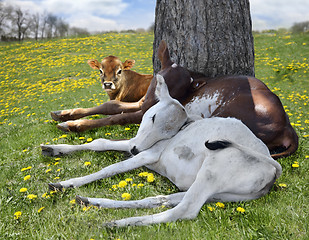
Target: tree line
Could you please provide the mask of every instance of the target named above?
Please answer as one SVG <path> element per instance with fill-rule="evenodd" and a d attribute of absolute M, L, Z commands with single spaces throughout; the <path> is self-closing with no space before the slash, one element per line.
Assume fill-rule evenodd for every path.
<path fill-rule="evenodd" d="M 53 14 L 47 12 L 41 13 L 31 13 L 16 6 L 6 5 L 0 2 L 0 31 L 1 41 L 12 41 L 16 40 L 21 41 L 27 38 L 34 38 L 35 40 L 47 38 L 51 38 L 72 36 L 76 36 L 89 35 L 89 33 L 86 29 L 75 27 L 70 27 L 68 23 L 63 19 Z"/>

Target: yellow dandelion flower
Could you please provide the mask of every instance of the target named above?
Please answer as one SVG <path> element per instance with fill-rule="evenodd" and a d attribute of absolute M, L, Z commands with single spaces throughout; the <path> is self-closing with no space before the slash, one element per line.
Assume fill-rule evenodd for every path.
<path fill-rule="evenodd" d="M 79 140 L 84 140 L 86 138 L 84 137 L 79 137 Z"/>
<path fill-rule="evenodd" d="M 124 193 L 120 196 L 122 196 L 123 200 L 126 200 L 124 201 L 131 199 L 131 194 L 127 193 Z"/>
<path fill-rule="evenodd" d="M 150 182 L 154 182 L 155 179 L 153 174 L 151 173 L 150 172 L 147 176 L 147 182 L 152 183 Z"/>
<path fill-rule="evenodd" d="M 22 188 L 18 191 L 22 193 L 27 191 L 27 188 Z"/>
<path fill-rule="evenodd" d="M 287 186 L 285 183 L 281 183 L 280 182 L 279 187 L 284 188 L 288 187 Z"/>
<path fill-rule="evenodd" d="M 84 163 L 84 166 L 90 166 L 91 164 L 92 163 L 88 161 Z"/>
<path fill-rule="evenodd" d="M 70 204 L 76 204 L 76 200 L 74 199 L 70 201 Z"/>
<path fill-rule="evenodd" d="M 39 213 L 46 207 L 40 207 L 42 208 L 38 209 L 38 213 Z"/>
<path fill-rule="evenodd" d="M 299 163 L 298 162 L 294 162 L 292 165 L 293 168 L 298 168 L 299 167 Z"/>
<path fill-rule="evenodd" d="M 124 129 L 127 131 L 131 129 L 128 127 Z"/>
<path fill-rule="evenodd" d="M 147 172 L 142 172 L 138 174 L 138 176 L 143 177 L 147 177 L 149 173 Z"/>
<path fill-rule="evenodd" d="M 213 210 L 214 212 L 214 208 L 209 206 L 208 207 L 207 206 L 208 210 L 212 212 Z"/>
<path fill-rule="evenodd" d="M 225 206 L 223 203 L 219 202 L 217 202 L 216 205 L 217 207 L 224 208 Z"/>
<path fill-rule="evenodd" d="M 24 177 L 24 181 L 29 180 L 31 177 L 31 175 L 28 175 Z"/>
<path fill-rule="evenodd" d="M 61 158 L 56 158 L 53 160 L 57 161 L 61 160 Z"/>
<path fill-rule="evenodd" d="M 28 150 L 29 149 L 25 149 L 21 152 L 27 152 Z"/>
<path fill-rule="evenodd" d="M 118 187 L 122 188 L 126 186 L 127 184 L 127 182 L 125 181 L 120 181 L 118 185 Z"/>
<path fill-rule="evenodd" d="M 145 185 L 141 183 L 136 186 L 139 188 L 144 186 Z"/>
<path fill-rule="evenodd" d="M 28 199 L 33 200 L 37 198 L 37 195 L 33 194 L 29 194 L 27 197 Z"/>
<path fill-rule="evenodd" d="M 237 207 L 237 209 L 236 210 L 241 213 L 244 213 L 245 211 L 245 209 L 241 207 Z"/>
<path fill-rule="evenodd" d="M 87 138 L 87 142 L 92 142 L 94 140 L 91 138 Z"/>
<path fill-rule="evenodd" d="M 14 213 L 14 219 L 17 220 L 21 217 L 22 213 L 21 211 L 18 211 Z"/>
<path fill-rule="evenodd" d="M 33 167 L 29 166 L 25 168 L 23 168 L 22 167 L 21 172 L 28 170 L 29 170 Z"/>
<path fill-rule="evenodd" d="M 126 178 L 125 181 L 128 182 L 132 182 L 134 180 L 131 178 Z"/>
<path fill-rule="evenodd" d="M 51 171 L 51 169 L 47 169 L 45 172 L 47 173 Z"/>

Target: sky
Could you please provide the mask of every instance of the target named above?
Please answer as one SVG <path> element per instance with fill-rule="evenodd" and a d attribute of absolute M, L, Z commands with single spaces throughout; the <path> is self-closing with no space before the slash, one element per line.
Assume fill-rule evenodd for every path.
<path fill-rule="evenodd" d="M 0 0 L 2 2 L 12 5 L 19 6 L 24 10 L 28 10 L 29 14 L 37 12 L 42 13 L 46 11 L 61 17 L 73 27 L 87 28 L 89 32 L 132 29 L 143 28 L 148 29 L 154 22 L 156 0 Z M 251 13 L 253 29 L 259 31 L 267 29 L 289 28 L 296 22 L 309 21 L 309 0 L 250 0 Z"/>

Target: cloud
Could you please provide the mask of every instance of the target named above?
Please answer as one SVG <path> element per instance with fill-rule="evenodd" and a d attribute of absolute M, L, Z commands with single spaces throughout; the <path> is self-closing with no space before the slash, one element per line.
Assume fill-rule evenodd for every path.
<path fill-rule="evenodd" d="M 69 21 L 71 27 L 75 27 L 84 28 L 91 32 L 109 31 L 116 30 L 120 30 L 124 29 L 125 26 L 119 24 L 115 21 L 110 19 L 106 19 L 101 17 L 94 16 L 89 14 L 85 14 L 81 15 L 72 16 L 68 19 L 68 23 Z"/>
<path fill-rule="evenodd" d="M 252 21 L 254 30 L 272 29 L 283 28 L 281 27 L 287 28 L 291 27 L 295 22 L 309 21 L 309 0 L 273 0 L 269 1 L 263 0 L 250 0 Z"/>
<path fill-rule="evenodd" d="M 44 0 L 42 3 L 42 7 L 55 14 L 72 15 L 89 14 L 99 16 L 105 15 L 106 16 L 117 16 L 121 14 L 128 4 L 123 2 L 122 0 Z"/>

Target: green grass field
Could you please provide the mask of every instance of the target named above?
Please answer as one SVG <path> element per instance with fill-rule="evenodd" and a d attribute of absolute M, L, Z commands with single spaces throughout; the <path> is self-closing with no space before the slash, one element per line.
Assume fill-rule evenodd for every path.
<path fill-rule="evenodd" d="M 78 188 L 55 194 L 48 191 L 47 183 L 84 175 L 97 171 L 106 166 L 126 158 L 123 154 L 112 152 L 101 153 L 81 152 L 59 158 L 42 157 L 39 145 L 43 143 L 58 144 L 62 143 L 79 144 L 101 137 L 113 139 L 132 138 L 138 129 L 137 125 L 107 127 L 78 134 L 74 133 L 63 134 L 56 127 L 57 123 L 51 120 L 49 113 L 54 110 L 82 107 L 90 107 L 108 100 L 100 85 L 98 73 L 87 66 L 87 60 L 94 58 L 101 60 L 104 56 L 113 55 L 118 56 L 121 60 L 136 59 L 136 66 L 132 69 L 141 73 L 152 73 L 152 34 L 108 34 L 82 38 L 62 39 L 46 41 L 0 44 L 0 153 L 0 239 L 167 239 L 309 239 L 309 192 L 308 188 L 309 180 L 309 117 L 308 113 L 309 83 L 309 35 L 269 34 L 255 34 L 256 76 L 263 81 L 280 97 L 300 140 L 299 150 L 292 156 L 279 160 L 283 168 L 283 173 L 270 193 L 266 196 L 254 201 L 237 203 L 224 203 L 224 207 L 215 203 L 204 205 L 196 219 L 189 221 L 181 221 L 144 227 L 108 228 L 103 227 L 103 222 L 126 217 L 156 213 L 165 210 L 164 208 L 132 210 L 99 209 L 92 207 L 84 208 L 75 204 L 72 200 L 78 195 L 92 197 L 104 197 L 121 200 L 123 193 L 129 193 L 132 199 L 139 199 L 154 195 L 175 193 L 177 189 L 166 179 L 154 173 L 154 182 L 138 175 L 148 169 L 139 169 Z M 238 212 L 237 207 L 242 207 L 246 212 Z"/>

